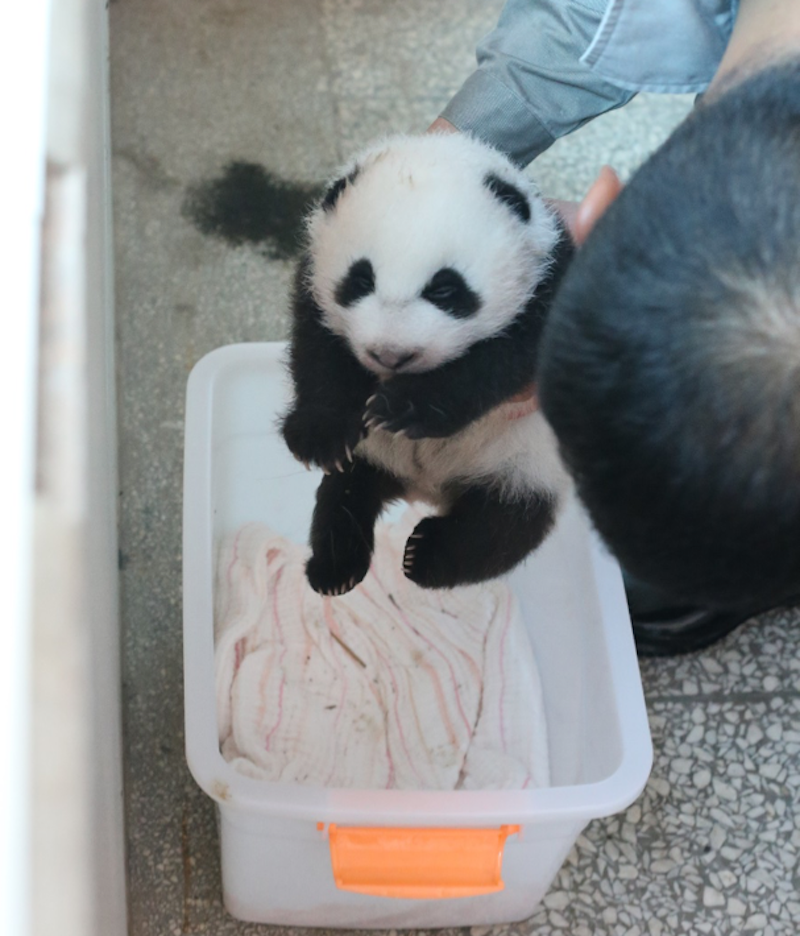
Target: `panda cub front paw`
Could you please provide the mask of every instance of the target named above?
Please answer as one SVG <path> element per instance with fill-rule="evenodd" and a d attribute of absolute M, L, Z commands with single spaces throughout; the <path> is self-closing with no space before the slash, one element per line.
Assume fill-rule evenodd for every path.
<path fill-rule="evenodd" d="M 380 429 L 393 433 L 403 433 L 408 439 L 438 438 L 450 435 L 456 427 L 446 411 L 441 407 L 437 407 L 424 397 L 413 384 L 399 377 L 387 382 L 368 400 L 364 420 L 365 425 L 369 428 Z"/>
<path fill-rule="evenodd" d="M 369 568 L 371 558 L 369 553 L 361 556 L 351 557 L 336 557 L 329 555 L 314 555 L 308 561 L 306 567 L 306 576 L 311 587 L 319 594 L 326 596 L 337 596 L 342 595 L 350 591 L 363 580 Z"/>
<path fill-rule="evenodd" d="M 294 408 L 285 418 L 281 427 L 284 440 L 294 456 L 308 467 L 315 464 L 327 472 L 347 470 L 352 463 L 354 450 L 366 432 L 361 416 L 326 408 Z"/>

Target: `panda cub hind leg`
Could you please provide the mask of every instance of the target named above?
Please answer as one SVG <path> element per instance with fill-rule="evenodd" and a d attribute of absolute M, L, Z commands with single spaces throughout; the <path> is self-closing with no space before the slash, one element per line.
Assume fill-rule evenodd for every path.
<path fill-rule="evenodd" d="M 446 515 L 426 517 L 418 524 L 406 543 L 403 568 L 407 577 L 422 587 L 447 588 L 489 580 L 508 572 L 539 546 L 553 526 L 556 509 L 555 496 L 542 492 L 531 491 L 513 499 L 503 498 L 497 491 L 485 486 L 473 486 L 460 490 Z"/>
<path fill-rule="evenodd" d="M 334 472 L 324 477 L 317 491 L 310 536 L 312 555 L 306 566 L 306 574 L 311 588 L 324 595 L 341 595 L 355 587 L 365 576 L 370 566 L 374 545 L 374 526 L 385 505 L 403 494 L 403 486 L 397 479 L 362 459 L 356 458 L 352 465 L 348 464 L 342 472 Z"/>

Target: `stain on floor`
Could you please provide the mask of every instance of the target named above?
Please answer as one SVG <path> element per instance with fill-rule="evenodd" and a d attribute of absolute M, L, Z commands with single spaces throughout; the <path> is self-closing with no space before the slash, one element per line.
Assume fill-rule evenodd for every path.
<path fill-rule="evenodd" d="M 182 208 L 183 215 L 202 233 L 225 240 L 232 246 L 247 244 L 260 245 L 270 259 L 286 260 L 297 256 L 302 249 L 304 217 L 323 193 L 324 186 L 282 179 L 260 164 L 233 160 L 225 166 L 218 177 L 202 181 L 189 187 Z"/>

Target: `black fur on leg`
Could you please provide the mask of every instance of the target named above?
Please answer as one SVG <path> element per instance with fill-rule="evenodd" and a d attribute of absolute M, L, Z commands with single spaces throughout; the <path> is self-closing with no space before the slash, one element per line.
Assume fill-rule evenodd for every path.
<path fill-rule="evenodd" d="M 307 578 L 312 588 L 319 593 L 327 595 L 341 595 L 350 590 L 362 580 L 368 571 L 374 546 L 374 525 L 384 506 L 403 493 L 403 487 L 397 479 L 362 459 L 356 458 L 352 466 L 348 465 L 342 473 L 337 472 L 324 477 L 318 489 L 310 536 L 312 555 L 306 566 Z"/>
<path fill-rule="evenodd" d="M 446 515 L 423 518 L 407 541 L 404 558 L 404 571 L 407 577 L 419 585 L 431 588 L 447 588 L 489 580 L 509 571 L 540 545 L 552 527 L 555 518 L 556 506 L 553 496 L 545 493 L 527 492 L 518 499 L 502 499 L 497 492 L 487 486 L 472 486 L 463 490 L 456 498 Z"/>

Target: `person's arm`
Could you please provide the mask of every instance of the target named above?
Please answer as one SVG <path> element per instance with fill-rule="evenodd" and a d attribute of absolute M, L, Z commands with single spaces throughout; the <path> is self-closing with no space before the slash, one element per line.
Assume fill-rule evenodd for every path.
<path fill-rule="evenodd" d="M 451 100 L 431 129 L 460 131 L 470 133 L 495 146 L 523 166 L 549 147 L 556 139 L 573 131 L 596 116 L 626 104 L 635 94 L 600 78 L 579 60 L 599 27 L 600 14 L 584 5 L 563 0 L 507 0 L 496 27 L 479 45 L 477 51 L 478 67 Z"/>

